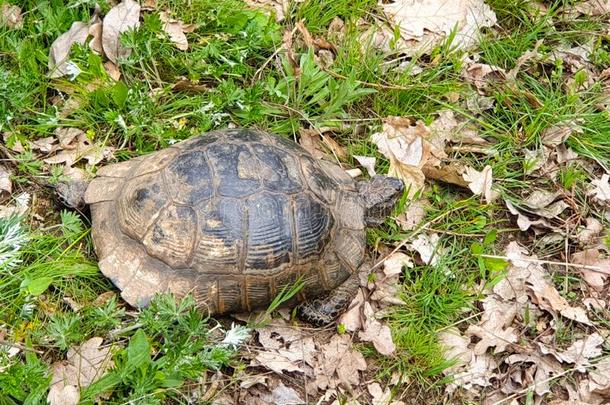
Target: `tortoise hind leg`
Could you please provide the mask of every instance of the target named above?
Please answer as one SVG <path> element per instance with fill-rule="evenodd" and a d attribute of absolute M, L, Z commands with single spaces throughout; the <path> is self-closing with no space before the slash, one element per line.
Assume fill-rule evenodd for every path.
<path fill-rule="evenodd" d="M 320 326 L 329 324 L 335 321 L 338 317 L 347 307 L 357 292 L 359 287 L 359 272 L 354 272 L 351 276 L 335 289 L 331 291 L 328 296 L 316 299 L 310 302 L 306 302 L 300 305 L 297 309 L 298 317 L 305 321 Z"/>

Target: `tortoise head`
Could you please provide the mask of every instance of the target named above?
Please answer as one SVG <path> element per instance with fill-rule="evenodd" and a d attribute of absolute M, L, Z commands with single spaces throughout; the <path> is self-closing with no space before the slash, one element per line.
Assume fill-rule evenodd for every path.
<path fill-rule="evenodd" d="M 391 214 L 393 209 L 404 190 L 404 183 L 398 178 L 382 176 L 374 176 L 368 181 L 363 181 L 358 183 L 358 190 L 360 195 L 364 202 L 366 210 L 365 218 L 366 224 L 370 226 L 381 225 L 387 216 Z"/>

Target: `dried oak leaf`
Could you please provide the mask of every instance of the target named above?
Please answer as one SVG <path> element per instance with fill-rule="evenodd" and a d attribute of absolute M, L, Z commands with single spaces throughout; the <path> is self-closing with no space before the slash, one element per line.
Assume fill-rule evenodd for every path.
<path fill-rule="evenodd" d="M 579 264 L 596 268 L 597 269 L 587 268 L 579 268 L 580 272 L 584 280 L 596 291 L 603 291 L 606 279 L 610 276 L 610 258 L 605 257 L 603 248 L 594 247 L 572 254 L 572 263 Z"/>
<path fill-rule="evenodd" d="M 10 178 L 11 172 L 9 169 L 2 165 L 0 165 L 0 198 L 5 198 L 12 193 L 12 183 Z"/>
<path fill-rule="evenodd" d="M 402 179 L 409 191 L 409 195 L 412 196 L 424 186 L 425 177 L 422 171 L 422 167 L 427 163 L 431 156 L 431 146 L 424 138 L 430 132 L 420 120 L 414 126 L 409 118 L 397 117 L 388 117 L 383 121 L 382 131 L 372 135 L 371 139 L 374 144 L 376 144 L 380 152 L 389 159 L 390 163 L 388 175 Z"/>
<path fill-rule="evenodd" d="M 471 167 L 466 167 L 465 172 L 462 176 L 464 180 L 468 182 L 468 186 L 474 195 L 482 195 L 487 203 L 493 202 L 499 195 L 492 187 L 493 179 L 491 166 L 488 165 L 480 172 Z"/>
<path fill-rule="evenodd" d="M 52 376 L 51 387 L 49 391 L 47 399 L 51 405 L 64 405 L 77 404 L 80 398 L 79 394 L 81 389 L 86 387 L 96 380 L 100 378 L 110 369 L 114 366 L 111 358 L 110 347 L 101 347 L 103 340 L 101 337 L 93 337 L 77 347 L 70 348 L 67 354 L 67 361 L 57 362 L 52 366 Z"/>
<path fill-rule="evenodd" d="M 271 325 L 258 329 L 258 339 L 265 350 L 261 350 L 253 360 L 250 365 L 265 367 L 281 375 L 286 371 L 290 372 L 297 371 L 307 375 L 311 375 L 311 368 L 315 363 L 315 355 L 316 349 L 312 338 L 305 335 L 299 330 L 288 325 Z"/>
<path fill-rule="evenodd" d="M 514 327 L 510 326 L 517 314 L 517 306 L 512 302 L 506 302 L 499 300 L 492 296 L 488 296 L 483 301 L 483 306 L 484 310 L 480 321 L 476 324 L 470 325 L 466 331 L 466 335 L 478 337 L 480 340 L 474 345 L 473 352 L 476 356 L 484 354 L 489 347 L 494 347 L 494 354 L 502 353 L 509 345 L 518 341 L 518 332 Z"/>
<path fill-rule="evenodd" d="M 350 337 L 346 334 L 335 335 L 331 338 L 330 342 L 319 349 L 318 363 L 314 369 L 314 385 L 319 389 L 335 388 L 340 385 L 346 388 L 360 384 L 360 377 L 359 372 L 366 370 L 367 365 L 363 355 L 352 347 Z"/>
<path fill-rule="evenodd" d="M 292 388 L 286 386 L 280 381 L 276 387 L 272 389 L 270 393 L 261 395 L 260 398 L 270 404 L 281 405 L 299 405 L 307 403 L 303 400 L 298 392 Z"/>
<path fill-rule="evenodd" d="M 72 24 L 69 30 L 58 37 L 52 44 L 49 51 L 48 65 L 49 75 L 50 78 L 58 78 L 71 73 L 70 68 L 69 56 L 71 49 L 74 44 L 85 44 L 86 40 L 89 35 L 89 30 L 90 24 L 78 21 Z"/>
<path fill-rule="evenodd" d="M 376 159 L 375 157 L 363 156 L 354 155 L 353 157 L 361 166 L 365 168 L 369 176 L 372 177 L 376 175 L 377 174 L 375 170 Z"/>
<path fill-rule="evenodd" d="M 120 42 L 120 35 L 128 30 L 138 28 L 140 24 L 139 20 L 140 16 L 140 6 L 135 0 L 123 0 L 122 2 L 111 8 L 103 20 L 102 44 L 104 52 L 110 61 L 116 64 L 119 57 L 127 57 L 131 52 L 131 50 L 122 46 Z"/>
<path fill-rule="evenodd" d="M 576 369 L 584 374 L 589 363 L 589 359 L 592 359 L 601 356 L 603 352 L 601 347 L 605 340 L 599 333 L 592 333 L 592 334 L 582 339 L 576 341 L 564 351 L 557 351 L 552 347 L 550 347 L 540 342 L 537 343 L 543 354 L 549 354 L 553 356 L 560 362 L 574 364 Z"/>
<path fill-rule="evenodd" d="M 360 340 L 373 343 L 373 345 L 378 352 L 383 355 L 388 356 L 394 353 L 396 349 L 392 339 L 392 335 L 389 326 L 383 324 L 375 318 L 375 313 L 370 303 L 366 302 L 365 301 L 363 309 L 365 320 L 362 331 L 359 332 L 358 336 Z"/>
<path fill-rule="evenodd" d="M 11 29 L 17 29 L 22 28 L 23 24 L 23 18 L 21 8 L 15 5 L 11 5 L 7 3 L 5 3 L 0 6 L 0 26 L 6 26 Z"/>
<path fill-rule="evenodd" d="M 192 24 L 186 24 L 179 20 L 174 19 L 170 18 L 168 13 L 164 11 L 159 13 L 160 20 L 163 24 L 163 29 L 168 35 L 172 43 L 179 49 L 184 51 L 188 50 L 188 41 L 185 33 L 193 32 L 196 27 Z"/>
<path fill-rule="evenodd" d="M 495 12 L 481 0 L 398 0 L 391 2 L 380 2 L 381 7 L 389 19 L 390 23 L 399 26 L 401 41 L 396 45 L 400 50 L 410 55 L 429 51 L 440 41 L 446 38 L 454 32 L 454 37 L 451 45 L 462 49 L 475 45 L 478 41 L 478 33 L 480 28 L 493 26 L 496 22 Z M 377 40 L 382 46 L 387 47 L 392 36 L 390 30 L 380 32 L 384 37 Z"/>
<path fill-rule="evenodd" d="M 509 275 L 513 271 L 523 272 L 525 274 L 530 273 L 526 276 L 525 287 L 528 294 L 533 303 L 539 306 L 540 308 L 552 313 L 558 313 L 565 317 L 591 326 L 592 324 L 588 317 L 584 308 L 570 306 L 567 300 L 559 294 L 546 271 L 542 265 L 538 264 L 536 256 L 528 256 L 524 248 L 522 248 L 515 242 L 510 242 L 506 250 L 506 255 L 510 262 L 508 270 Z"/>
<path fill-rule="evenodd" d="M 607 174 L 603 174 L 600 179 L 595 179 L 591 181 L 591 185 L 594 186 L 590 191 L 589 195 L 593 195 L 594 198 L 599 201 L 604 202 L 610 201 L 610 176 Z"/>

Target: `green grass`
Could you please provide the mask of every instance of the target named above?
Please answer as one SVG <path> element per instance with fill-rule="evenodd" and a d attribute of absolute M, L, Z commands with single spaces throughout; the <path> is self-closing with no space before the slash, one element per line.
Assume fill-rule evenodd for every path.
<path fill-rule="evenodd" d="M 378 172 L 385 172 L 389 164 L 368 138 L 386 116 L 395 115 L 431 122 L 440 110 L 451 108 L 459 118 L 473 119 L 482 135 L 494 140 L 495 155 L 454 154 L 450 157 L 479 169 L 491 164 L 495 185 L 503 198 L 519 203 L 531 188 L 567 189 L 578 206 L 586 207 L 581 215 L 603 216 L 590 205 L 585 186 L 596 174 L 579 161 L 562 167 L 553 181 L 530 172 L 525 153 L 543 149 L 541 137 L 546 128 L 568 121 L 577 121 L 581 129 L 566 141 L 579 154 L 610 168 L 610 119 L 601 83 L 590 84 L 585 72 L 572 72 L 566 63 L 549 59 L 556 49 L 592 42 L 591 64 L 598 72 L 610 63 L 610 48 L 603 18 L 580 17 L 569 19 L 559 13 L 564 1 L 547 2 L 548 10 L 543 16 L 525 0 L 487 1 L 498 15 L 498 27 L 486 31 L 477 50 L 481 62 L 511 70 L 520 56 L 540 42 L 540 58 L 523 66 L 514 81 L 498 81 L 488 91 L 495 107 L 478 115 L 465 109 L 463 102 L 475 92 L 461 77 L 463 51 L 454 51 L 449 40 L 430 53 L 410 60 L 396 52 L 384 53 L 360 37 L 360 19 L 371 22 L 379 12 L 376 0 L 294 2 L 283 23 L 236 0 L 158 0 L 158 10 L 166 9 L 185 22 L 198 25 L 189 36 L 189 51 L 178 51 L 164 35 L 158 13 L 145 11 L 140 29 L 123 35 L 122 43 L 133 51 L 120 62 L 122 77 L 117 83 L 104 71 L 102 58 L 86 47 L 74 46 L 70 58 L 82 71 L 75 79 L 46 77 L 49 45 L 75 21 L 89 21 L 95 1 L 24 0 L 19 5 L 26 11 L 23 29 L 13 30 L 0 26 L 0 131 L 8 135 L 7 145 L 51 136 L 57 127 L 79 127 L 93 139 L 115 147 L 119 161 L 166 147 L 177 141 L 230 124 L 258 127 L 292 139 L 302 127 L 332 127 L 334 139 L 348 150 L 347 166 L 354 165 L 352 155 L 376 156 Z M 175 399 L 196 386 L 196 377 L 207 370 L 241 368 L 232 351 L 210 335 L 215 323 L 198 315 L 189 299 L 180 303 L 163 296 L 148 310 L 133 315 L 118 297 L 96 303 L 98 295 L 113 288 L 97 269 L 87 226 L 76 214 L 51 212 L 41 221 L 12 219 L 0 221 L 0 233 L 24 236 L 0 241 L 0 330 L 23 351 L 13 358 L 0 351 L 0 367 L 9 367 L 0 377 L 0 395 L 9 398 L 9 403 L 40 402 L 48 388 L 50 363 L 63 357 L 68 348 L 95 336 L 112 336 L 116 369 L 82 393 L 85 403 L 92 403 L 104 391 L 112 391 L 112 400 L 154 403 Z M 409 389 L 439 395 L 446 380 L 441 373 L 448 365 L 436 340 L 437 332 L 452 325 L 467 326 L 461 321 L 474 313 L 481 286 L 495 282 L 502 273 L 502 264 L 477 257 L 480 253 L 496 254 L 516 226 L 501 203 L 486 204 L 455 187 L 434 183 L 425 195 L 431 203 L 424 222 L 441 236 L 442 256 L 437 266 L 420 265 L 404 271 L 400 297 L 406 303 L 387 314 L 399 355 L 390 360 L 379 357 L 369 345 L 362 348 L 375 362 L 379 379 L 398 371 L 409 380 Z M 61 167 L 46 168 L 33 152 L 8 152 L 18 186 L 27 190 L 34 183 L 53 183 L 61 176 Z M 327 38 L 336 48 L 334 63 L 322 68 L 296 31 L 293 48 L 298 65 L 293 67 L 281 47 L 285 30 L 291 31 L 301 20 L 313 36 Z M 367 234 L 371 248 L 414 237 L 421 229 L 406 233 L 392 219 Z M 557 279 L 568 299 L 577 299 L 577 279 Z M 344 19 L 344 33 L 327 33 L 335 16 Z M 567 326 L 560 337 L 569 346 L 573 330 Z M 532 246 L 543 246 L 542 238 L 527 234 Z M 543 247 L 549 255 L 560 253 L 559 246 Z M 100 1 L 102 12 L 110 10 L 108 1 Z M 422 67 L 421 73 L 413 75 L 414 66 Z M 16 260 L 4 261 L 5 252 Z M 187 85 L 176 89 L 177 81 Z"/>

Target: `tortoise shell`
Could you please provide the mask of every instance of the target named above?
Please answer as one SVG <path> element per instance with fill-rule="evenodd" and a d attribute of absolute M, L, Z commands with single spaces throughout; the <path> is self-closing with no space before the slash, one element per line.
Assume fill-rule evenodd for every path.
<path fill-rule="evenodd" d="M 299 278 L 305 283 L 296 300 L 308 299 L 328 292 L 343 282 L 361 265 L 365 253 L 364 205 L 351 178 L 340 168 L 332 163 L 315 159 L 296 143 L 274 135 L 247 129 L 233 129 L 212 132 L 184 141 L 152 154 L 102 168 L 87 189 L 85 200 L 91 206 L 93 239 L 101 270 L 120 289 L 125 300 L 134 306 L 146 306 L 155 293 L 171 291 L 179 296 L 191 293 L 210 314 L 246 311 L 267 306 L 284 287 L 293 285 Z"/>

